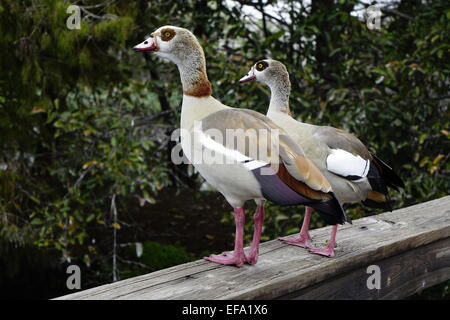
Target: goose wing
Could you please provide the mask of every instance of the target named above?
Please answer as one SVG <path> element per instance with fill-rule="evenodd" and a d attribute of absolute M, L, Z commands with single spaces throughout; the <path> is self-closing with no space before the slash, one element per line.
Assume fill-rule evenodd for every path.
<path fill-rule="evenodd" d="M 285 191 L 288 192 L 293 191 L 298 194 L 304 199 L 303 203 L 315 207 L 326 221 L 331 224 L 342 223 L 350 220 L 333 194 L 331 185 L 326 178 L 320 171 L 305 155 L 302 149 L 288 136 L 286 132 L 267 117 L 253 110 L 241 109 L 225 109 L 209 115 L 201 120 L 201 133 L 206 141 L 217 150 L 223 147 L 221 153 L 234 154 L 235 159 L 254 172 L 263 190 L 267 190 L 274 198 L 281 199 L 283 195 L 279 195 L 280 190 L 274 190 L 275 178 L 280 180 L 291 189 Z M 273 170 L 273 176 L 269 178 L 260 173 L 262 169 Z M 301 204 L 288 199 L 278 201 L 282 204 Z M 221 137 L 222 141 L 215 139 L 214 135 Z M 234 139 L 240 136 L 239 143 Z M 272 174 L 264 174 L 268 177 Z M 216 132 L 210 135 L 209 132 Z"/>

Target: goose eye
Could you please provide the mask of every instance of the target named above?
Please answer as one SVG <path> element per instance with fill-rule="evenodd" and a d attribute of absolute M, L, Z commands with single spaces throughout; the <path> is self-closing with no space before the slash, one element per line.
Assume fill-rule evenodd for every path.
<path fill-rule="evenodd" d="M 175 35 L 176 34 L 174 30 L 170 29 L 165 29 L 167 30 L 162 30 L 161 35 L 161 39 L 164 41 L 168 41 L 172 39 Z"/>
<path fill-rule="evenodd" d="M 256 70 L 258 71 L 262 71 L 268 67 L 268 63 L 264 61 L 259 61 L 261 62 L 257 62 L 256 65 Z"/>

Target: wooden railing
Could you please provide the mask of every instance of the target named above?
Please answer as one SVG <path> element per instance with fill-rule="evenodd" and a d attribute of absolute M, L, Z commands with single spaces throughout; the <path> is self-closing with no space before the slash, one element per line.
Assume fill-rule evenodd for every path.
<path fill-rule="evenodd" d="M 276 240 L 266 242 L 261 245 L 260 251 L 261 255 L 257 265 L 246 265 L 240 268 L 219 265 L 203 260 L 188 263 L 64 296 L 57 299 L 396 299 L 409 296 L 423 289 L 450 279 L 450 196 L 389 212 L 356 220 L 352 224 L 340 227 L 337 239 L 336 255 L 333 259 L 310 254 L 304 249 L 288 245 Z M 323 245 L 329 236 L 330 226 L 311 231 L 315 245 Z"/>

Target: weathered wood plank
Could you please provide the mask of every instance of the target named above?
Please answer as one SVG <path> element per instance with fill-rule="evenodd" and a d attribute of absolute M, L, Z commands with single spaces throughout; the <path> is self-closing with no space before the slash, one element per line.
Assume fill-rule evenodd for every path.
<path fill-rule="evenodd" d="M 311 286 L 278 298 L 276 299 L 300 299 L 305 300 L 324 299 L 328 300 L 335 299 L 397 299 L 412 295 L 419 291 L 444 281 L 450 278 L 450 238 L 446 238 L 412 250 L 384 259 L 372 263 L 381 269 L 381 286 L 379 290 L 375 289 L 369 289 L 366 284 L 369 276 L 365 267 L 328 279 Z"/>
<path fill-rule="evenodd" d="M 363 299 L 384 298 L 389 299 L 401 297 L 413 293 L 418 289 L 450 278 L 449 244 L 450 234 L 450 196 L 375 216 L 355 220 L 353 224 L 340 227 L 335 257 L 331 259 L 309 254 L 305 249 L 287 245 L 275 240 L 263 243 L 260 250 L 261 254 L 258 265 L 239 268 L 224 266 L 201 260 L 181 265 L 133 278 L 64 296 L 58 299 L 270 299 L 281 298 L 290 299 L 313 298 L 359 298 Z M 380 265 L 384 288 L 368 292 L 366 285 L 367 274 L 365 269 L 372 264 Z M 330 226 L 310 232 L 316 245 L 323 245 L 329 236 Z"/>

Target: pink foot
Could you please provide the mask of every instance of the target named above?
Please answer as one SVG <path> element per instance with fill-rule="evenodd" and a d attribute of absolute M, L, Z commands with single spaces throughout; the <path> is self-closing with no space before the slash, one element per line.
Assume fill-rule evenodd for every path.
<path fill-rule="evenodd" d="M 258 260 L 259 254 L 258 252 L 251 252 L 249 256 L 246 257 L 246 262 L 251 265 L 255 265 L 256 264 Z"/>
<path fill-rule="evenodd" d="M 281 241 L 282 241 L 288 244 L 298 246 L 304 248 L 310 248 L 311 237 L 310 237 L 309 233 L 306 233 L 304 234 L 294 238 L 290 237 L 282 237 L 277 239 Z"/>
<path fill-rule="evenodd" d="M 334 257 L 335 255 L 334 248 L 327 246 L 326 247 L 320 248 L 310 248 L 308 251 L 311 253 L 324 256 L 327 257 Z"/>
<path fill-rule="evenodd" d="M 256 264 L 258 260 L 259 254 L 258 252 L 251 252 L 248 256 L 244 256 L 245 258 L 245 262 L 252 265 Z M 213 257 L 217 257 L 222 258 L 222 257 L 231 258 L 234 256 L 234 252 L 232 251 L 227 251 L 229 252 L 224 252 L 220 255 L 213 255 Z M 210 257 L 205 257 L 206 260 L 212 261 L 209 258 Z M 217 262 L 215 261 L 213 261 L 213 262 Z"/>
<path fill-rule="evenodd" d="M 252 265 L 256 264 L 258 260 L 259 254 L 258 252 L 252 252 L 247 256 L 245 256 L 245 262 Z M 234 252 L 232 251 L 228 251 L 230 252 L 224 252 L 220 255 L 216 255 L 219 257 L 229 257 L 233 256 Z M 209 260 L 208 257 L 205 257 L 206 260 Z"/>
<path fill-rule="evenodd" d="M 225 253 L 221 255 L 212 255 L 208 257 L 204 257 L 204 259 L 213 262 L 225 265 L 234 265 L 238 267 L 243 266 L 246 261 L 246 259 L 243 248 L 243 235 L 245 218 L 245 214 L 243 208 L 235 208 L 234 211 L 236 230 L 234 251 Z"/>
<path fill-rule="evenodd" d="M 288 244 L 298 246 L 304 248 L 310 248 L 311 237 L 308 230 L 312 212 L 312 208 L 310 207 L 306 207 L 304 220 L 298 236 L 294 238 L 290 237 L 286 237 L 278 238 L 278 240 L 280 240 Z"/>
<path fill-rule="evenodd" d="M 246 261 L 246 258 L 244 254 L 236 254 L 233 252 L 229 252 L 222 255 L 212 255 L 208 257 L 204 257 L 204 259 L 213 262 L 220 264 L 227 265 L 234 265 L 238 267 L 239 267 L 243 266 Z"/>

